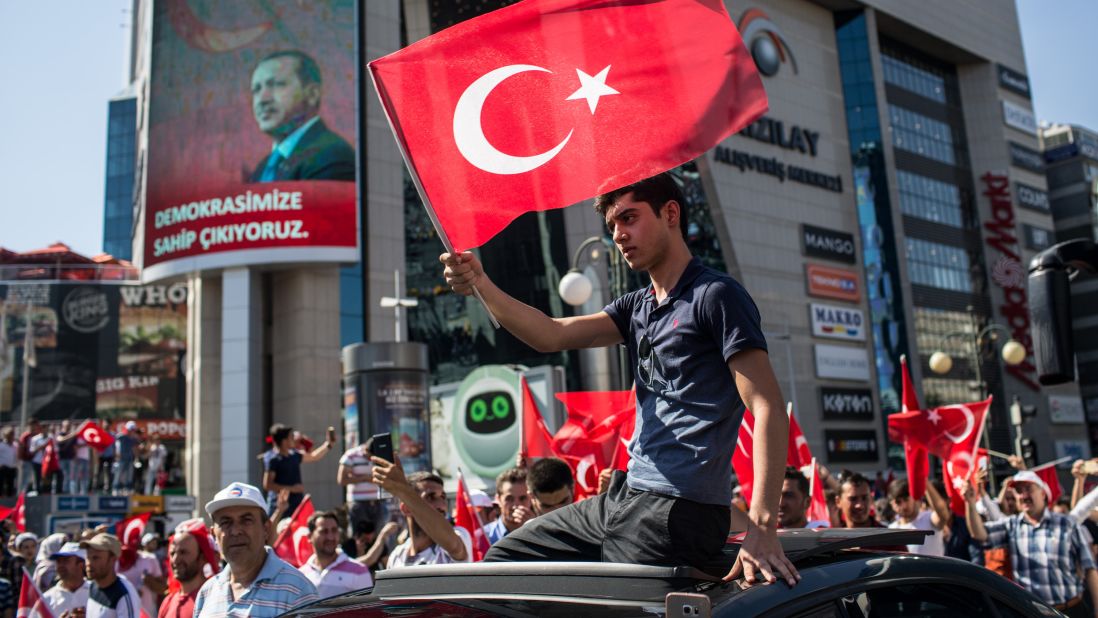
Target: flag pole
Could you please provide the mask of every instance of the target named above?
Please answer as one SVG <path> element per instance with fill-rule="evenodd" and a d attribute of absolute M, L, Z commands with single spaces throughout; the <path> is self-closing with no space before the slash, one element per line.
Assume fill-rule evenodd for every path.
<path fill-rule="evenodd" d="M 1028 469 L 1027 471 L 1035 472 L 1050 467 L 1065 463 L 1072 460 L 1074 458 L 1071 456 L 1065 456 L 1054 460 Z"/>
<path fill-rule="evenodd" d="M 395 141 L 408 170 L 414 185 L 435 230 L 448 253 L 453 254 L 454 248 L 441 224 L 423 187 L 417 172 L 407 151 L 402 141 L 399 137 L 399 132 L 389 111 L 388 99 L 382 90 L 380 83 L 374 77 L 374 72 L 370 70 L 371 79 L 380 100 L 388 123 L 392 132 L 396 138 Z M 494 328 L 499 329 L 501 325 L 483 298 L 477 287 L 473 285 L 473 294 L 487 313 Z"/>

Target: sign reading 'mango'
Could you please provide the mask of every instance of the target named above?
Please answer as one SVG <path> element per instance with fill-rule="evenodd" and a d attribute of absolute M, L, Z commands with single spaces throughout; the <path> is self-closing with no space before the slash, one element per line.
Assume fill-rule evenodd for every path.
<path fill-rule="evenodd" d="M 353 3 L 334 0 L 304 4 L 290 0 L 272 0 L 262 5 L 192 0 L 154 3 L 149 95 L 143 103 L 148 112 L 147 170 L 143 225 L 137 249 L 145 281 L 206 269 L 279 262 L 344 262 L 357 260 L 358 231 L 355 184 L 357 166 L 354 139 L 356 130 L 353 45 L 355 24 Z"/>

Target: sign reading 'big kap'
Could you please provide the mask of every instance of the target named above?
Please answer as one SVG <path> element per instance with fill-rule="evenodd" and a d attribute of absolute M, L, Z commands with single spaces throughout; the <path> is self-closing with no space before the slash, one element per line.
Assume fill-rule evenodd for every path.
<path fill-rule="evenodd" d="M 867 352 L 864 348 L 822 344 L 814 344 L 816 371 L 817 377 L 845 380 L 866 381 L 870 380 L 869 363 Z"/>
<path fill-rule="evenodd" d="M 802 229 L 802 242 L 804 255 L 854 264 L 856 260 L 854 240 L 853 235 L 845 232 L 803 224 Z"/>
<path fill-rule="evenodd" d="M 865 341 L 864 316 L 860 309 L 817 303 L 810 303 L 810 318 L 814 336 L 832 338 L 853 341 Z"/>

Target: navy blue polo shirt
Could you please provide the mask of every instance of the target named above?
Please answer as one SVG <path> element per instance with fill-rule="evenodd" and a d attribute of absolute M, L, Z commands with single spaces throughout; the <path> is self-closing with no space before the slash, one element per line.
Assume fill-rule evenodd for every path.
<path fill-rule="evenodd" d="M 731 459 L 745 408 L 726 362 L 739 351 L 754 348 L 767 350 L 756 305 L 742 285 L 728 275 L 705 266 L 695 256 L 662 303 L 657 304 L 652 286 L 624 295 L 603 309 L 619 327 L 627 346 L 636 378 L 638 415 L 634 437 L 630 445 L 631 460 L 627 478 L 630 487 L 704 503 L 728 506 L 731 501 Z"/>

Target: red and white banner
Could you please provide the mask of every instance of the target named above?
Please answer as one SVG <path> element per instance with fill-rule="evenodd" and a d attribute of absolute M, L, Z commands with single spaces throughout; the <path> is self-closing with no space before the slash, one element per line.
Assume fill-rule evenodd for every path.
<path fill-rule="evenodd" d="M 598 0 L 529 0 L 465 21 L 369 64 L 370 72 L 396 138 L 443 235 L 457 251 L 482 245 L 523 213 L 563 207 L 656 174 L 697 157 L 766 112 L 766 95 L 752 60 L 721 0 L 651 0 L 644 2 L 605 2 Z"/>
<path fill-rule="evenodd" d="M 800 469 L 805 467 L 811 465 L 814 460 L 806 439 L 793 413 L 791 402 L 787 407 L 787 411 L 789 419 L 789 431 L 788 444 L 787 465 Z"/>
<path fill-rule="evenodd" d="M 309 532 L 307 523 L 309 518 L 315 511 L 310 495 L 306 495 L 290 518 L 290 523 L 277 538 L 273 548 L 278 556 L 297 568 L 304 564 L 314 553 L 309 537 Z"/>
<path fill-rule="evenodd" d="M 147 151 L 139 153 L 147 173 L 137 179 L 144 207 L 135 258 L 146 281 L 207 269 L 254 264 L 357 261 L 358 235 L 355 180 L 357 172 L 355 145 L 357 107 L 354 44 L 354 6 L 349 3 L 315 3 L 292 0 L 266 0 L 262 3 L 229 3 L 212 10 L 191 1 L 156 2 L 149 9 L 153 41 L 142 126 L 147 135 Z M 281 158 L 270 161 L 277 142 Z"/>
<path fill-rule="evenodd" d="M 929 455 L 926 448 L 910 440 L 902 440 L 905 453 L 905 460 L 910 497 L 917 501 L 922 499 L 926 491 L 926 484 L 929 477 Z M 906 355 L 902 355 L 900 359 L 902 378 L 902 412 L 916 412 L 921 408 L 907 364 Z"/>

